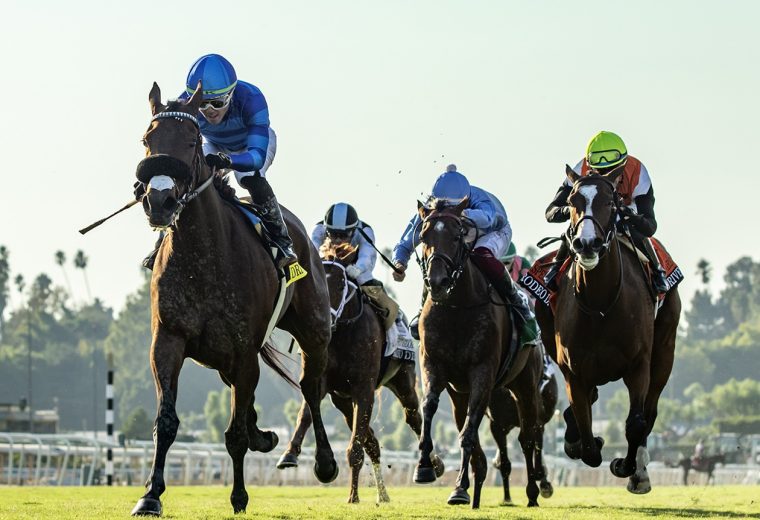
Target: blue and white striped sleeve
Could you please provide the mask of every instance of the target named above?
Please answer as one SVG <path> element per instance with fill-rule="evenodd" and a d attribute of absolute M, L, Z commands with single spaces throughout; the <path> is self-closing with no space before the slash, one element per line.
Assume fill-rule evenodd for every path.
<path fill-rule="evenodd" d="M 248 95 L 243 104 L 243 117 L 247 130 L 247 152 L 231 156 L 233 170 L 246 172 L 258 170 L 262 168 L 265 162 L 267 150 L 269 143 L 269 129 L 270 123 L 267 103 L 262 93 L 259 91 Z"/>

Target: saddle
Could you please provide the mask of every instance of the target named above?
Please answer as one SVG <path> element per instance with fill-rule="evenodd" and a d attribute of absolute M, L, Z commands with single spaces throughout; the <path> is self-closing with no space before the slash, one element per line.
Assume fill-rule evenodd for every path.
<path fill-rule="evenodd" d="M 554 313 L 556 304 L 556 293 L 547 288 L 544 283 L 544 276 L 552 264 L 558 250 L 554 250 L 536 260 L 527 272 L 519 278 L 518 283 L 530 293 L 537 300 L 550 307 Z M 661 243 L 656 238 L 651 238 L 652 244 L 661 266 L 664 270 L 670 291 L 683 280 L 684 276 L 679 267 Z M 635 252 L 645 268 L 650 284 L 652 275 L 651 266 L 649 261 L 644 253 L 635 248 L 626 236 L 618 234 L 617 237 L 621 245 Z M 572 257 L 568 257 L 561 267 L 557 279 L 566 275 L 568 269 L 572 262 Z M 661 294 L 657 303 L 661 304 L 666 294 Z"/>

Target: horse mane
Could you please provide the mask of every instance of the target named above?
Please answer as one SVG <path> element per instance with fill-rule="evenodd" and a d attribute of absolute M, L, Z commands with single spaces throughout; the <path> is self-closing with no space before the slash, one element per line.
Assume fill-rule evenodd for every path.
<path fill-rule="evenodd" d="M 184 108 L 185 108 L 187 104 L 186 100 L 181 99 L 177 98 L 178 99 L 172 99 L 167 101 L 167 105 L 166 106 L 165 111 L 179 111 Z"/>
<path fill-rule="evenodd" d="M 213 183 L 220 196 L 225 200 L 232 203 L 236 204 L 238 200 L 236 194 L 235 190 L 229 183 L 228 179 L 221 175 L 215 174 L 215 177 Z"/>
<path fill-rule="evenodd" d="M 353 246 L 349 243 L 345 242 L 338 244 L 333 243 L 331 239 L 327 238 L 319 249 L 320 257 L 326 260 L 329 260 L 341 262 L 347 259 L 358 250 L 358 246 Z"/>
<path fill-rule="evenodd" d="M 429 209 L 427 210 L 436 211 L 440 212 L 449 209 L 453 209 L 451 202 L 445 199 L 435 198 L 430 198 L 425 206 Z"/>

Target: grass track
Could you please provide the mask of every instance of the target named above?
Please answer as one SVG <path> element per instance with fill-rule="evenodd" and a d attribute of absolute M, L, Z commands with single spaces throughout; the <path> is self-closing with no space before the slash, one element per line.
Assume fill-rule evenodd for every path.
<path fill-rule="evenodd" d="M 485 487 L 480 510 L 474 511 L 467 507 L 452 507 L 445 504 L 450 489 L 441 487 L 388 488 L 393 502 L 377 507 L 374 489 L 365 486 L 359 490 L 363 503 L 351 505 L 345 503 L 348 493 L 347 488 L 331 487 L 248 487 L 250 498 L 247 515 L 233 515 L 229 500 L 230 488 L 172 486 L 163 495 L 164 519 L 240 519 L 249 518 L 298 519 L 307 518 L 330 519 L 393 519 L 402 518 L 425 519 L 494 519 L 498 518 L 523 519 L 682 519 L 699 518 L 760 519 L 760 486 L 674 487 L 658 487 L 646 496 L 633 496 L 623 488 L 557 488 L 552 499 L 539 499 L 542 507 L 528 510 L 523 489 L 513 489 L 513 497 L 518 506 L 500 506 L 501 488 Z M 142 488 L 22 487 L 0 487 L 0 519 L 95 519 L 129 518 L 129 512 L 142 493 Z"/>

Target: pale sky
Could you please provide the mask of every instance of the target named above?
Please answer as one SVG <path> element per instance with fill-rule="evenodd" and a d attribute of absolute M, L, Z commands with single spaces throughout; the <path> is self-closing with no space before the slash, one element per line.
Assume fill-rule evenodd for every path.
<path fill-rule="evenodd" d="M 454 162 L 473 184 L 499 195 L 508 212 L 518 250 L 564 228 L 546 223 L 542 213 L 564 177 L 564 164 L 579 161 L 589 138 L 601 129 L 616 131 L 651 172 L 656 198 L 658 235 L 690 278 L 681 285 L 685 302 L 697 286 L 695 263 L 705 256 L 721 276 L 727 264 L 746 254 L 758 259 L 756 159 L 760 87 L 760 3 L 752 1 L 402 1 L 85 2 L 9 1 L 3 6 L 2 56 L 4 166 L 0 194 L 0 243 L 10 249 L 12 270 L 30 279 L 44 270 L 61 286 L 65 283 L 52 255 L 60 248 L 71 257 L 82 248 L 90 258 L 89 275 L 93 293 L 118 310 L 140 281 L 140 263 L 155 239 L 139 206 L 83 237 L 76 230 L 124 205 L 131 198 L 135 166 L 144 154 L 139 140 L 150 119 L 147 94 L 157 80 L 165 98 L 180 94 L 190 64 L 203 53 L 221 53 L 233 63 L 240 78 L 261 88 L 268 100 L 272 125 L 278 135 L 278 155 L 267 175 L 279 198 L 310 227 L 334 201 L 349 201 L 375 230 L 380 245 L 394 245 L 421 198 L 448 163 Z M 422 281 L 415 265 L 403 285 L 392 283 L 407 313 L 415 313 Z M 79 299 L 85 296 L 80 274 L 69 271 Z M 376 269 L 376 277 L 387 280 L 387 271 Z"/>

